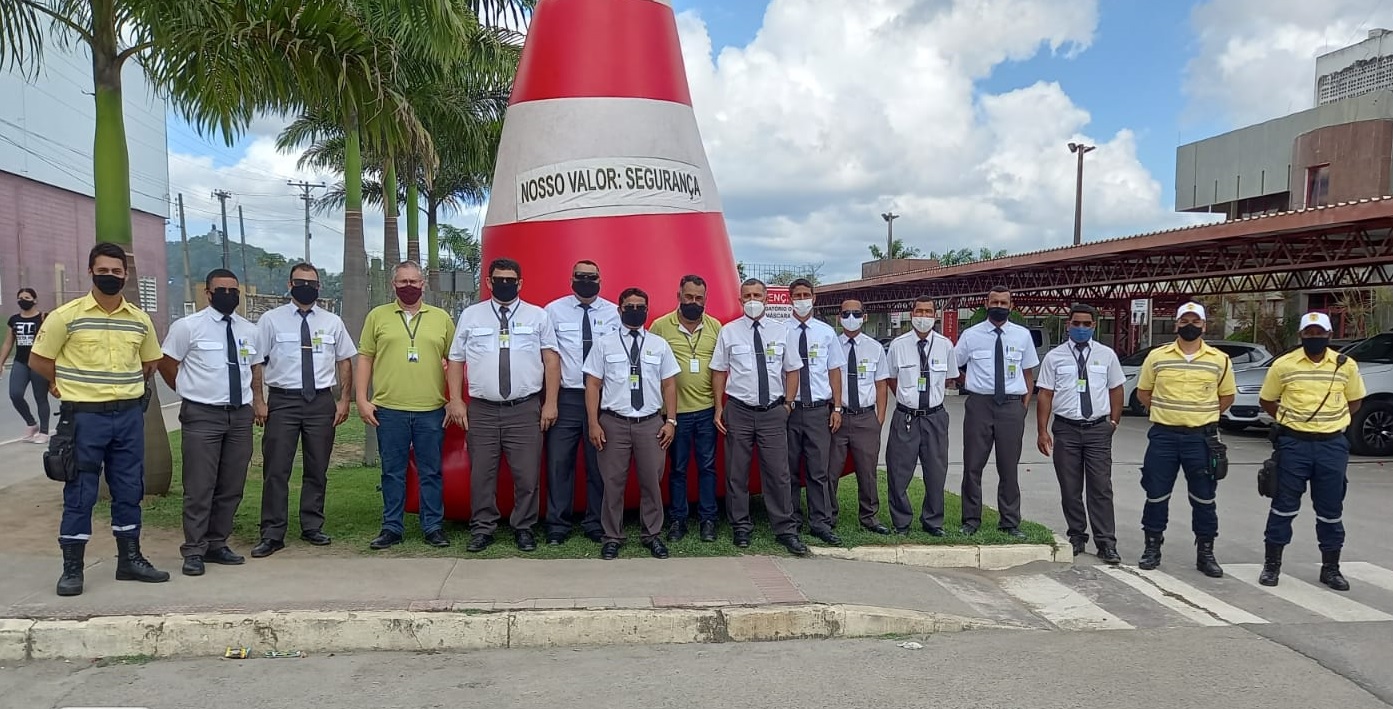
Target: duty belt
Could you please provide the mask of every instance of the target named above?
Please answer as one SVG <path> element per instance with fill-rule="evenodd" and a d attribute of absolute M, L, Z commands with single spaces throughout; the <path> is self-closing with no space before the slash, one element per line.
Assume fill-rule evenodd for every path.
<path fill-rule="evenodd" d="M 1217 430 L 1217 424 L 1208 424 L 1203 426 L 1195 427 L 1180 426 L 1154 423 L 1153 426 L 1165 430 L 1181 433 L 1200 435 L 1206 435 Z"/>
<path fill-rule="evenodd" d="M 1284 426 L 1278 435 L 1287 436 L 1298 440 L 1309 441 L 1321 441 L 1332 440 L 1345 435 L 1345 431 L 1331 432 L 1321 432 L 1323 433 L 1297 431 Z"/>
<path fill-rule="evenodd" d="M 136 398 L 106 402 L 61 402 L 61 405 L 69 406 L 75 413 L 116 413 L 141 406 L 142 398 Z"/>

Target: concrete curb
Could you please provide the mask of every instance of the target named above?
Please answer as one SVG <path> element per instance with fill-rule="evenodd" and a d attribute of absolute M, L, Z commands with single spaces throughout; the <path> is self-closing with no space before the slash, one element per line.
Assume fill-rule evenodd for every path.
<path fill-rule="evenodd" d="M 919 636 L 981 628 L 1018 629 L 1010 625 L 943 614 L 855 605 L 811 604 L 710 608 L 416 612 L 289 612 L 101 617 L 83 620 L 0 619 L 0 661 L 83 659 L 139 656 L 160 658 L 221 656 L 227 647 L 249 647 L 253 658 L 269 650 L 315 653 L 381 651 L 440 651 L 577 646 L 744 642 L 798 639 L 877 637 L 888 635 Z"/>
<path fill-rule="evenodd" d="M 1073 564 L 1072 548 L 1068 540 L 1054 534 L 1054 544 L 988 545 L 902 545 L 864 546 L 848 548 L 809 546 L 812 556 L 856 561 L 886 563 L 928 568 L 962 568 L 986 570 L 1004 570 L 1035 562 Z"/>

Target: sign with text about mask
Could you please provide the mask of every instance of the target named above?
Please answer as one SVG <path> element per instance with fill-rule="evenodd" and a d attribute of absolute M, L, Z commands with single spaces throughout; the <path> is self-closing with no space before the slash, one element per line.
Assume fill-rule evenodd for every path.
<path fill-rule="evenodd" d="M 517 219 L 523 221 L 584 210 L 602 208 L 618 209 L 632 213 L 646 213 L 657 207 L 695 212 L 708 211 L 703 194 L 710 191 L 704 183 L 703 170 L 693 165 L 668 159 L 645 157 L 615 157 L 582 159 L 544 166 L 520 173 L 517 179 Z"/>
<path fill-rule="evenodd" d="M 767 291 L 765 317 L 776 321 L 788 321 L 794 319 L 790 291 L 787 286 L 768 286 Z"/>

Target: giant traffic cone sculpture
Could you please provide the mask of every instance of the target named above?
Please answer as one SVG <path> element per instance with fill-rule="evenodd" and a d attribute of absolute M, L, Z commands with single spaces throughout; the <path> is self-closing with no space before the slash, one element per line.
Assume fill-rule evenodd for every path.
<path fill-rule="evenodd" d="M 530 26 L 503 131 L 482 240 L 482 267 L 500 256 L 517 260 L 522 267 L 522 299 L 540 306 L 569 293 L 574 262 L 589 259 L 600 265 L 605 298 L 616 301 L 620 290 L 635 285 L 651 295 L 651 319 L 675 309 L 680 279 L 685 274 L 699 274 L 708 284 L 707 312 L 723 322 L 738 316 L 738 277 L 715 185 L 692 108 L 673 9 L 663 0 L 540 0 Z M 444 464 L 446 516 L 457 520 L 469 516 L 468 460 L 462 431 L 452 426 L 447 434 Z M 497 486 L 500 511 L 506 516 L 512 504 L 512 478 L 504 471 Z M 577 471 L 577 505 L 583 508 L 584 468 Z M 690 495 L 695 497 L 697 478 L 695 464 L 689 466 Z M 636 488 L 630 486 L 628 506 L 637 506 Z M 480 297 L 489 297 L 486 271 Z"/>

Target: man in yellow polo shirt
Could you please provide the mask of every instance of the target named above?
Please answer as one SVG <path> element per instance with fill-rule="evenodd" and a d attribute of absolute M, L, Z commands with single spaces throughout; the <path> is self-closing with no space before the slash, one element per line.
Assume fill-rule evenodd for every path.
<path fill-rule="evenodd" d="M 454 335 L 454 323 L 447 311 L 425 304 L 422 299 L 426 283 L 422 267 L 410 260 L 393 268 L 394 302 L 376 307 L 366 317 L 358 349 L 360 361 L 353 376 L 360 418 L 376 427 L 382 471 L 383 519 L 380 535 L 370 542 L 370 549 L 382 550 L 403 542 L 407 463 L 414 451 L 419 485 L 419 521 L 426 544 L 445 548 L 451 544 L 443 531 L 443 483 L 441 470 L 446 400 L 444 361 Z"/>
<path fill-rule="evenodd" d="M 1346 531 L 1341 520 L 1345 493 L 1349 446 L 1345 431 L 1367 392 L 1355 361 L 1329 348 L 1332 323 L 1326 314 L 1312 312 L 1301 318 L 1301 348 L 1278 358 L 1269 369 L 1259 395 L 1260 404 L 1274 419 L 1277 477 L 1276 491 L 1269 512 L 1265 535 L 1266 559 L 1258 581 L 1265 586 L 1278 586 L 1283 549 L 1292 539 L 1292 524 L 1299 511 L 1302 495 L 1309 481 L 1316 533 L 1322 556 L 1320 582 L 1337 591 L 1349 591 L 1349 584 L 1338 568 Z"/>
<path fill-rule="evenodd" d="M 1196 567 L 1207 576 L 1218 578 L 1224 575 L 1214 556 L 1213 546 L 1218 530 L 1216 500 L 1217 480 L 1209 468 L 1208 436 L 1216 436 L 1219 415 L 1233 403 L 1236 389 L 1229 356 L 1203 342 L 1206 313 L 1202 305 L 1190 301 L 1177 309 L 1176 325 L 1177 341 L 1151 351 L 1141 367 L 1137 391 L 1140 402 L 1150 408 L 1151 427 L 1142 469 L 1142 484 L 1147 498 L 1141 519 L 1146 543 L 1138 565 L 1140 569 L 1155 569 L 1160 565 L 1163 535 L 1168 523 L 1169 503 L 1180 469 L 1184 470 L 1192 512 L 1192 525 L 1197 547 Z"/>
<path fill-rule="evenodd" d="M 64 304 L 49 314 L 37 335 L 28 366 L 51 383 L 51 391 L 62 400 L 59 426 L 50 442 L 51 450 L 60 447 L 69 428 L 76 473 L 64 482 L 64 506 L 58 539 L 63 555 L 63 572 L 57 584 L 57 595 L 74 596 L 83 593 L 84 549 L 92 533 L 91 515 L 98 498 L 101 473 L 104 468 L 111 497 L 112 530 L 119 550 L 115 579 L 154 582 L 168 581 L 169 573 L 155 569 L 142 555 L 139 543 L 144 470 L 144 395 L 147 381 L 163 356 L 151 318 L 122 297 L 126 276 L 126 254 L 119 245 L 99 242 L 89 253 L 89 272 L 95 285 L 89 294 Z"/>
<path fill-rule="evenodd" d="M 667 341 L 677 359 L 681 370 L 677 376 L 678 400 L 677 431 L 671 446 L 670 501 L 668 516 L 670 523 L 668 540 L 679 541 L 686 535 L 689 510 L 688 499 L 687 469 L 694 456 L 697 464 L 699 536 L 705 542 L 715 542 L 718 515 L 716 457 L 717 433 L 714 417 L 715 402 L 710 367 L 721 325 L 718 320 L 705 313 L 706 283 L 700 275 L 686 275 L 681 280 L 678 293 L 679 305 L 676 310 L 656 320 L 649 331 Z"/>

